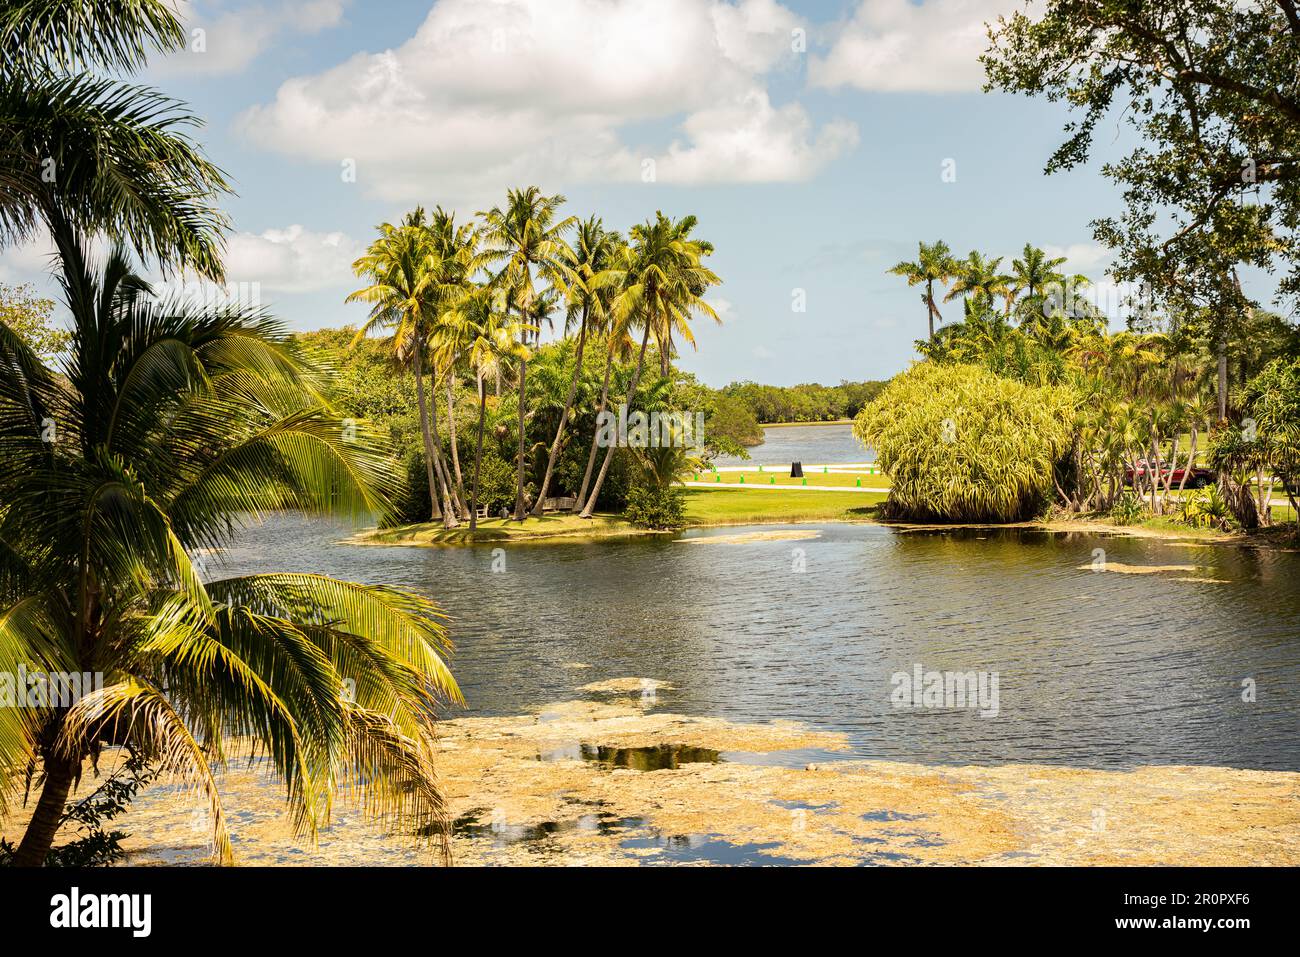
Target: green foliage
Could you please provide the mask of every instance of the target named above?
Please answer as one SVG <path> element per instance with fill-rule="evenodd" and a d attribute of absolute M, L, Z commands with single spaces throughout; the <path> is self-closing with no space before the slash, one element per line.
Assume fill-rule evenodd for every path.
<path fill-rule="evenodd" d="M 825 386 L 814 383 L 784 387 L 763 385 L 749 381 L 730 383 L 721 390 L 722 394 L 738 400 L 759 423 L 831 421 L 853 417 L 884 388 L 885 383 L 876 381 L 844 382 L 837 386 Z"/>
<path fill-rule="evenodd" d="M 674 486 L 660 487 L 651 483 L 635 485 L 629 490 L 624 515 L 631 523 L 639 527 L 660 530 L 674 530 L 682 527 L 684 523 L 685 505 L 683 490 Z"/>
<path fill-rule="evenodd" d="M 1007 522 L 1035 516 L 1052 494 L 1052 470 L 1069 445 L 1074 400 L 1068 391 L 1052 387 L 1036 387 L 1001 378 L 975 366 L 922 363 L 896 377 L 857 417 L 853 430 L 860 441 L 874 447 L 883 471 L 891 477 L 891 490 L 885 511 L 892 516 L 917 520 Z"/>
<path fill-rule="evenodd" d="M 32 287 L 26 284 L 17 286 L 0 284 L 0 321 L 14 332 L 44 361 L 62 351 L 69 342 L 70 332 L 53 326 L 51 320 L 54 305 L 54 301 L 36 296 Z"/>
<path fill-rule="evenodd" d="M 991 28 L 991 47 L 984 60 L 990 88 L 1033 95 L 1068 104 L 1075 113 L 1065 128 L 1066 140 L 1047 161 L 1048 173 L 1087 164 L 1099 124 L 1108 147 L 1114 122 L 1129 124 L 1141 140 L 1128 154 L 1102 167 L 1123 193 L 1122 215 L 1094 221 L 1095 237 L 1118 253 L 1112 274 L 1117 280 L 1146 282 L 1163 297 L 1223 306 L 1215 311 L 1215 325 L 1227 332 L 1242 316 L 1239 290 L 1228 276 L 1240 262 L 1270 268 L 1277 262 L 1290 268 L 1281 285 L 1282 294 L 1300 294 L 1300 107 L 1294 78 L 1300 74 L 1300 19 L 1291 0 L 1050 0 L 1000 18 Z"/>
<path fill-rule="evenodd" d="M 1293 501 L 1300 497 L 1300 356 L 1287 359 L 1275 359 L 1256 376 L 1248 381 L 1237 398 L 1246 418 L 1253 422 L 1260 458 L 1279 478 Z"/>
<path fill-rule="evenodd" d="M 1216 485 L 1212 485 L 1192 493 L 1185 493 L 1181 503 L 1181 520 L 1187 524 L 1199 528 L 1229 529 L 1233 523 L 1233 515 L 1227 502 Z"/>
<path fill-rule="evenodd" d="M 1127 490 L 1117 498 L 1110 510 L 1109 516 L 1115 524 L 1126 526 L 1138 523 L 1147 514 L 1145 506 L 1141 497 Z"/>

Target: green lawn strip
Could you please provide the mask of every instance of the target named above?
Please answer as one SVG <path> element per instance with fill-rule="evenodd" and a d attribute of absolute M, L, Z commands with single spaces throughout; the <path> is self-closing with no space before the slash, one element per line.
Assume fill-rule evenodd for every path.
<path fill-rule="evenodd" d="M 728 471 L 715 473 L 707 470 L 689 473 L 684 477 L 689 481 L 699 481 L 722 486 L 743 484 L 748 485 L 785 486 L 800 487 L 804 485 L 815 486 L 858 487 L 883 489 L 889 479 L 884 475 L 847 474 L 830 471 L 824 472 L 820 469 L 806 468 L 804 478 L 790 478 L 788 467 L 776 470 L 748 470 L 741 472 Z"/>
<path fill-rule="evenodd" d="M 685 491 L 687 525 L 756 524 L 772 522 L 838 521 L 871 520 L 875 507 L 886 499 L 887 492 L 849 492 L 802 490 L 786 495 L 772 493 L 764 494 L 733 488 L 728 489 L 689 488 Z"/>

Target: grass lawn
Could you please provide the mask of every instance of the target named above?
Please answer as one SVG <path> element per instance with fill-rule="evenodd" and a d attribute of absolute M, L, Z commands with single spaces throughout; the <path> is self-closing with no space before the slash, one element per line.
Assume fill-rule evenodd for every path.
<path fill-rule="evenodd" d="M 687 488 L 685 492 L 687 525 L 750 524 L 828 520 L 868 520 L 873 517 L 875 507 L 885 500 L 887 492 L 793 491 L 789 494 L 763 493 L 732 488 L 724 489 Z"/>
<path fill-rule="evenodd" d="M 760 472 L 756 470 L 717 472 L 701 471 L 697 473 L 688 473 L 687 480 L 706 482 L 722 486 L 743 484 L 753 485 L 802 487 L 805 479 L 791 478 L 787 468 Z M 816 469 L 805 469 L 806 484 L 810 486 L 856 487 L 859 479 L 863 488 L 881 488 L 888 484 L 888 478 L 881 475 L 861 475 L 826 472 Z"/>

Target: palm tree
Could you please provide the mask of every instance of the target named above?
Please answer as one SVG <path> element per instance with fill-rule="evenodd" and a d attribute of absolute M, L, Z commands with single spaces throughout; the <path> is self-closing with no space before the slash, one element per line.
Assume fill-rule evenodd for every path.
<path fill-rule="evenodd" d="M 926 305 L 929 325 L 929 340 L 933 344 L 936 318 L 943 321 L 934 297 L 934 283 L 946 284 L 954 278 L 956 268 L 949 246 L 941 240 L 930 244 L 918 243 L 918 259 L 914 262 L 903 261 L 892 267 L 888 272 L 906 278 L 909 286 L 925 283 L 926 289 L 921 301 Z"/>
<path fill-rule="evenodd" d="M 1065 257 L 1049 258 L 1044 250 L 1026 243 L 1021 258 L 1012 261 L 1012 271 L 1006 294 L 1007 298 L 1007 314 L 1009 315 L 1017 297 L 1022 293 L 1031 301 L 1045 289 L 1054 284 L 1063 285 L 1066 281 L 1066 277 L 1059 269 L 1066 261 Z"/>
<path fill-rule="evenodd" d="M 353 265 L 356 276 L 370 280 L 368 285 L 347 295 L 345 302 L 361 301 L 372 304 L 370 316 L 357 332 L 354 344 L 377 328 L 392 328 L 394 356 L 400 364 L 409 364 L 416 379 L 418 408 L 425 455 L 425 464 L 433 520 L 442 519 L 446 527 L 455 527 L 455 511 L 434 439 L 428 403 L 425 393 L 425 357 L 433 327 L 431 290 L 437 278 L 431 263 L 430 243 L 423 225 L 423 210 L 416 209 L 401 227 L 386 223 L 379 226 L 381 235 Z M 438 507 L 441 490 L 443 505 Z"/>
<path fill-rule="evenodd" d="M 84 73 L 92 66 L 127 75 L 143 66 L 149 52 L 179 50 L 186 36 L 171 4 L 161 0 L 115 3 L 99 0 L 71 3 L 10 3 L 0 15 L 0 246 L 29 238 L 43 221 L 52 235 L 65 223 L 85 236 L 103 232 L 132 246 L 144 258 L 167 268 L 191 267 L 208 278 L 221 278 L 221 234 L 228 222 L 213 201 L 229 188 L 223 172 L 205 159 L 183 130 L 201 123 L 178 102 L 148 88 Z"/>
<path fill-rule="evenodd" d="M 614 336 L 626 335 L 626 330 L 639 325 L 643 332 L 637 362 L 627 393 L 628 405 L 634 401 L 643 369 L 647 345 L 653 332 L 662 351 L 668 348 L 672 329 L 688 329 L 692 313 L 702 313 L 718 320 L 716 313 L 701 297 L 706 289 L 721 282 L 720 278 L 700 262 L 712 247 L 688 236 L 698 221 L 693 215 L 676 222 L 657 211 L 656 218 L 631 228 L 631 258 L 613 273 L 621 288 L 613 308 Z M 617 446 L 611 445 L 608 449 L 580 517 L 591 518 Z"/>
<path fill-rule="evenodd" d="M 991 304 L 995 299 L 1006 295 L 1011 277 L 998 272 L 1003 257 L 986 259 L 977 251 L 971 251 L 965 260 L 958 261 L 955 265 L 956 279 L 943 301 L 949 301 L 959 296 L 970 297 Z"/>
<path fill-rule="evenodd" d="M 566 327 L 576 320 L 578 328 L 573 371 L 557 430 L 551 445 L 546 467 L 532 514 L 541 514 L 577 390 L 589 325 L 592 320 L 600 322 L 607 313 L 614 291 L 612 265 L 623 241 L 618 233 L 605 230 L 600 219 L 593 216 L 578 225 L 573 248 L 564 255 L 563 292 L 566 302 Z"/>
<path fill-rule="evenodd" d="M 508 192 L 506 208 L 496 207 L 479 214 L 485 220 L 483 233 L 485 260 L 503 264 L 496 279 L 506 291 L 507 312 L 512 309 L 520 316 L 519 329 L 531 324 L 526 321 L 537 294 L 534 284 L 534 273 L 552 286 L 561 285 L 567 248 L 562 235 L 578 221 L 572 216 L 556 222 L 557 209 L 566 201 L 563 195 L 544 196 L 535 185 L 522 190 L 513 189 Z M 519 369 L 519 385 L 517 491 L 514 516 L 516 521 L 524 521 L 525 428 L 527 357 L 521 354 Z"/>
<path fill-rule="evenodd" d="M 493 300 L 498 290 L 487 286 L 462 299 L 448 315 L 447 324 L 455 328 L 454 336 L 462 343 L 464 357 L 475 375 L 479 412 L 470 500 L 469 520 L 471 534 L 476 531 L 480 472 L 486 410 L 486 377 L 499 373 L 503 366 L 511 362 L 524 362 L 529 350 L 523 341 L 531 330 L 511 321 L 504 312 L 496 308 Z"/>
<path fill-rule="evenodd" d="M 60 370 L 49 369 L 0 323 L 0 670 L 14 673 L 21 663 L 50 675 L 100 674 L 102 688 L 28 708 L 0 708 L 0 781 L 6 791 L 39 763 L 39 796 L 14 860 L 19 865 L 44 862 L 83 766 L 105 746 L 122 746 L 206 795 L 214 854 L 223 862 L 233 856 L 211 764 L 224 762 L 231 746 L 265 755 L 284 782 L 297 833 L 310 836 L 330 818 L 333 789 L 346 786 L 368 814 L 427 833 L 448 833 L 447 812 L 432 766 L 434 708 L 460 695 L 443 659 L 447 647 L 442 615 L 432 602 L 407 592 L 304 574 L 272 574 L 204 581 L 190 559 L 196 548 L 220 552 L 245 516 L 281 508 L 361 514 L 387 511 L 394 470 L 364 428 L 355 436 L 321 398 L 322 380 L 277 322 L 240 307 L 211 311 L 154 300 L 119 247 L 97 275 L 86 265 L 82 236 L 64 227 L 54 237 L 63 265 L 63 295 L 73 323 L 71 345 Z M 54 442 L 43 431 L 42 420 L 58 423 Z"/>
<path fill-rule="evenodd" d="M 455 481 L 453 487 L 458 506 L 463 514 L 467 511 L 457 438 L 454 405 L 457 366 L 461 358 L 462 348 L 455 335 L 456 324 L 447 322 L 449 315 L 461 300 L 475 293 L 474 276 L 485 266 L 486 258 L 479 250 L 479 234 L 477 226 L 471 222 L 456 226 L 454 214 L 437 207 L 431 217 L 428 227 L 431 260 L 430 266 L 435 278 L 430 287 L 429 295 L 434 316 L 431 340 L 435 350 L 435 383 L 441 376 L 446 387 L 449 441 Z M 435 416 L 433 433 L 437 434 Z"/>

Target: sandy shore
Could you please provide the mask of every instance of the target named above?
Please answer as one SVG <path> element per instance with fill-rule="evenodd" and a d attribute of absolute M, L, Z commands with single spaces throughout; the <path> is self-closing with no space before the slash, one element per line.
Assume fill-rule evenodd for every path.
<path fill-rule="evenodd" d="M 746 724 L 648 710 L 662 684 L 629 677 L 590 688 L 603 700 L 563 702 L 534 713 L 506 717 L 459 718 L 442 724 L 440 771 L 457 825 L 452 849 L 456 864 L 908 864 L 947 865 L 1081 864 L 1300 865 L 1300 774 L 1208 767 L 1147 767 L 1117 771 L 1022 765 L 947 767 L 847 759 L 844 738 L 788 723 Z M 287 828 L 280 790 L 254 769 L 224 772 L 223 789 L 238 864 L 436 864 L 407 837 L 387 836 L 352 809 L 340 807 L 316 845 L 295 841 Z M 192 797 L 156 785 L 120 820 L 132 864 L 196 864 L 206 860 L 205 822 Z"/>

